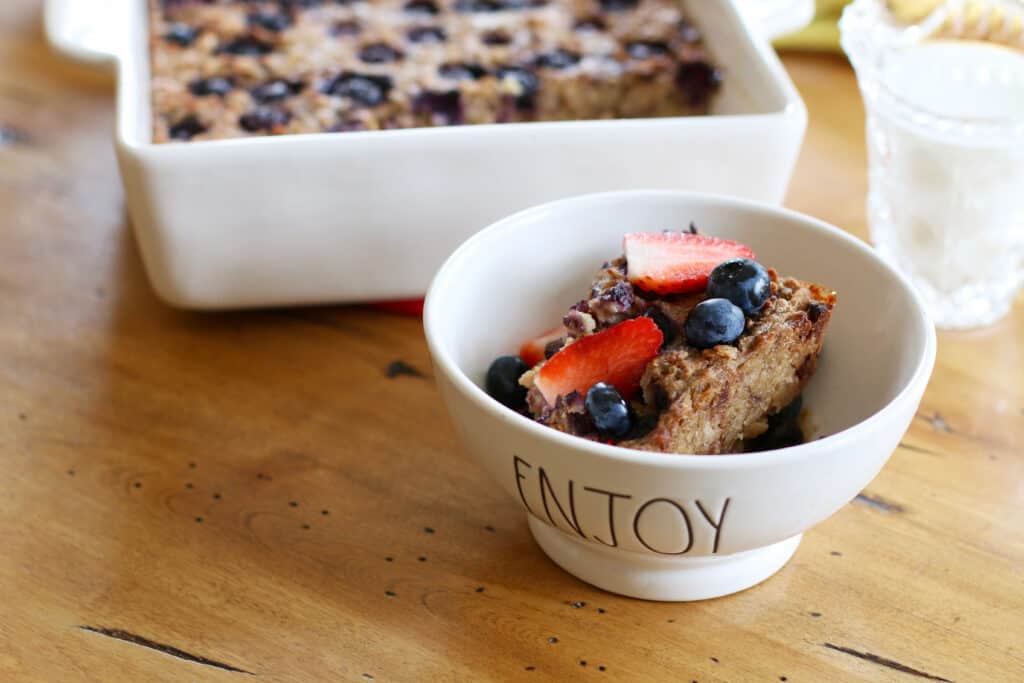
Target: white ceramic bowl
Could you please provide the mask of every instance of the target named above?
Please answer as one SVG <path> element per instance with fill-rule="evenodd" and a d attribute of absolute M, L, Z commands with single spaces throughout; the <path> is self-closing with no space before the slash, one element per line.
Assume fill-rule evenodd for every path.
<path fill-rule="evenodd" d="M 913 418 L 933 368 L 936 344 L 934 328 L 913 288 L 862 242 L 823 222 L 793 212 L 738 199 L 659 191 L 635 191 L 584 196 L 550 203 L 511 216 L 478 233 L 459 248 L 440 269 L 428 294 L 424 323 L 440 389 L 454 423 L 465 444 L 507 492 L 522 503 L 537 542 L 554 561 L 579 578 L 615 593 L 656 600 L 694 600 L 724 595 L 754 585 L 780 569 L 795 551 L 803 532 L 841 508 L 870 482 L 892 453 Z M 496 403 L 481 388 L 487 367 L 496 356 L 513 353 L 521 341 L 552 326 L 587 291 L 591 277 L 603 261 L 620 253 L 623 232 L 685 227 L 692 219 L 706 233 L 738 240 L 752 247 L 761 261 L 787 274 L 828 285 L 839 293 L 818 371 L 805 392 L 805 404 L 824 437 L 799 446 L 762 453 L 712 456 L 647 453 L 593 442 L 548 429 Z"/>
<path fill-rule="evenodd" d="M 807 124 L 804 104 L 772 49 L 741 16 L 730 0 L 682 0 L 684 7 L 704 33 L 709 51 L 727 75 L 709 116 L 673 118 L 524 123 L 251 138 L 152 145 L 146 2 L 135 0 L 49 0 L 45 24 L 52 41 L 64 52 L 82 60 L 115 60 L 118 81 L 116 143 L 128 208 L 147 271 L 158 294 L 171 304 L 192 308 L 219 308 L 420 297 L 443 260 L 479 227 L 519 209 L 557 198 L 610 189 L 654 187 L 724 193 L 778 203 L 784 196 Z"/>

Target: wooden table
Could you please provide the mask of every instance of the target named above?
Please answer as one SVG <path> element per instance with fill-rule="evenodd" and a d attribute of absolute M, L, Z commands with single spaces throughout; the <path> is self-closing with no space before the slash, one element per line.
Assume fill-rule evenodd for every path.
<path fill-rule="evenodd" d="M 0 681 L 230 681 L 255 676 L 265 681 L 602 680 L 730 681 L 1024 681 L 1024 345 L 1024 305 L 990 331 L 941 335 L 937 368 L 915 424 L 883 472 L 858 499 L 807 534 L 792 563 L 764 584 L 740 595 L 694 604 L 657 604 L 616 597 L 585 585 L 557 568 L 535 547 L 519 509 L 461 449 L 439 404 L 419 321 L 348 307 L 206 315 L 175 311 L 158 302 L 146 281 L 126 220 L 110 141 L 111 89 L 47 53 L 38 28 L 39 0 L 0 2 L 0 577 Z M 811 108 L 811 127 L 788 204 L 864 235 L 865 166 L 860 101 L 849 68 L 838 58 L 792 55 L 785 60 Z M 388 376 L 387 367 L 398 359 L 422 373 Z"/>

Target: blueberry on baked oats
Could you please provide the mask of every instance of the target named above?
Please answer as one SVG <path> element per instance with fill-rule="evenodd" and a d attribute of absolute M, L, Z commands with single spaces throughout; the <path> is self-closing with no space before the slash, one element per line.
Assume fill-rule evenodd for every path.
<path fill-rule="evenodd" d="M 167 32 L 163 36 L 165 40 L 183 47 L 186 47 L 192 44 L 198 36 L 199 30 L 189 25 L 180 22 L 169 25 Z"/>
<path fill-rule="evenodd" d="M 503 9 L 502 3 L 497 0 L 456 0 L 454 7 L 457 12 L 466 13 L 477 13 L 496 12 Z"/>
<path fill-rule="evenodd" d="M 482 77 L 487 73 L 485 68 L 477 64 L 450 63 L 441 65 L 439 69 L 439 75 L 443 78 L 456 81 L 467 80 L 476 80 Z"/>
<path fill-rule="evenodd" d="M 463 112 L 461 96 L 458 90 L 452 90 L 446 92 L 428 91 L 418 94 L 415 98 L 413 111 L 418 114 L 425 114 L 431 117 L 437 125 L 457 125 L 463 121 Z"/>
<path fill-rule="evenodd" d="M 487 372 L 485 386 L 487 393 L 504 405 L 515 410 L 524 409 L 527 389 L 519 384 L 519 379 L 527 369 L 526 365 L 521 358 L 514 356 L 503 356 L 498 358 L 492 363 Z"/>
<path fill-rule="evenodd" d="M 388 76 L 368 75 L 345 72 L 328 81 L 323 88 L 324 93 L 340 97 L 349 98 L 361 104 L 372 107 L 381 103 L 387 96 L 392 86 L 392 81 Z"/>
<path fill-rule="evenodd" d="M 410 42 L 418 44 L 432 44 L 445 42 L 446 38 L 445 32 L 441 28 L 430 26 L 421 26 L 412 28 L 407 32 L 406 37 Z"/>
<path fill-rule="evenodd" d="M 276 108 L 265 106 L 261 106 L 248 111 L 239 118 L 239 125 L 246 131 L 253 132 L 274 131 L 287 125 L 291 119 L 291 113 Z"/>
<path fill-rule="evenodd" d="M 206 131 L 207 127 L 194 115 L 190 114 L 179 120 L 170 126 L 168 131 L 169 137 L 173 140 L 177 140 L 182 141 L 189 140 L 195 136 Z"/>
<path fill-rule="evenodd" d="M 727 299 L 737 306 L 748 316 L 757 314 L 763 307 L 771 294 L 771 279 L 767 270 L 760 263 L 748 258 L 739 258 L 726 261 L 717 266 L 708 277 L 708 296 Z"/>
<path fill-rule="evenodd" d="M 239 56 L 259 56 L 267 54 L 273 51 L 273 45 L 253 36 L 247 35 L 235 37 L 235 38 L 223 44 L 218 48 L 217 52 Z"/>
<path fill-rule="evenodd" d="M 493 30 L 484 33 L 481 37 L 481 41 L 484 45 L 493 46 L 502 46 L 510 44 L 512 40 L 511 36 L 506 32 L 501 30 Z"/>
<path fill-rule="evenodd" d="M 437 4 L 431 0 L 409 0 L 403 7 L 404 11 L 411 14 L 430 16 L 437 15 L 439 11 Z"/>
<path fill-rule="evenodd" d="M 203 79 L 197 79 L 189 83 L 189 91 L 194 95 L 198 97 L 209 96 L 213 95 L 220 96 L 224 96 L 233 89 L 234 85 L 232 79 L 217 76 Z"/>
<path fill-rule="evenodd" d="M 746 321 L 742 310 L 725 298 L 711 298 L 698 303 L 687 316 L 684 328 L 687 343 L 699 349 L 708 349 L 716 346 L 734 344 L 743 332 Z"/>
<path fill-rule="evenodd" d="M 280 79 L 275 79 L 259 85 L 250 90 L 250 94 L 255 101 L 261 103 L 269 103 L 282 100 L 301 92 L 304 86 L 302 82 L 291 82 Z"/>
<path fill-rule="evenodd" d="M 641 60 L 661 56 L 669 55 L 669 49 L 666 43 L 658 41 L 635 41 L 628 44 L 626 48 L 629 55 L 632 59 Z"/>
<path fill-rule="evenodd" d="M 280 32 L 291 26 L 291 19 L 287 14 L 270 12 L 260 12 L 251 14 L 247 18 L 247 22 L 249 26 L 261 28 L 273 32 Z"/>
<path fill-rule="evenodd" d="M 581 58 L 579 54 L 562 48 L 559 48 L 552 51 L 538 55 L 535 61 L 537 67 L 558 70 L 566 69 L 579 63 Z"/>
<path fill-rule="evenodd" d="M 706 62 L 699 61 L 685 63 L 679 66 L 675 77 L 676 83 L 691 104 L 696 105 L 707 102 L 713 93 L 718 90 L 722 82 L 722 73 Z"/>
<path fill-rule="evenodd" d="M 600 435 L 615 438 L 620 437 L 629 432 L 632 426 L 632 421 L 629 406 L 619 393 L 614 386 L 599 381 L 587 391 L 585 401 L 585 409 L 592 421 L 595 428 Z"/>
<path fill-rule="evenodd" d="M 382 42 L 368 44 L 359 50 L 359 58 L 364 62 L 374 64 L 382 64 L 394 62 L 400 60 L 403 56 L 401 52 L 390 45 Z"/>

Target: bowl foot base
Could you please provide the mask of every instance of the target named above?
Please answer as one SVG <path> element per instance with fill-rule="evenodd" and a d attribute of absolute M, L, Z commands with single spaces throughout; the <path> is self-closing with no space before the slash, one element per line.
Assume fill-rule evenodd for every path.
<path fill-rule="evenodd" d="M 782 568 L 794 553 L 801 540 L 800 534 L 771 545 L 730 555 L 694 557 L 657 556 L 611 549 L 577 539 L 529 516 L 530 529 L 539 546 L 555 563 L 574 576 L 602 589 L 622 595 L 656 601 L 691 601 L 719 597 L 743 590 L 762 582 Z"/>

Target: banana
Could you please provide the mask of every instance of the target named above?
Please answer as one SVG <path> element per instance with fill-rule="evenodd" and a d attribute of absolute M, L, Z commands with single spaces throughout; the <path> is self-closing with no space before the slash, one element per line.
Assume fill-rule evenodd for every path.
<path fill-rule="evenodd" d="M 844 7 L 848 4 L 850 0 L 817 0 L 816 5 L 816 18 L 837 17 L 841 14 Z"/>
<path fill-rule="evenodd" d="M 942 0 L 887 0 L 886 4 L 889 10 L 901 21 L 908 23 L 915 23 L 925 18 L 943 4 Z"/>
<path fill-rule="evenodd" d="M 824 18 L 826 19 L 817 19 L 800 31 L 775 40 L 773 44 L 778 49 L 814 50 L 835 51 L 840 50 L 838 25 L 834 19 Z"/>

